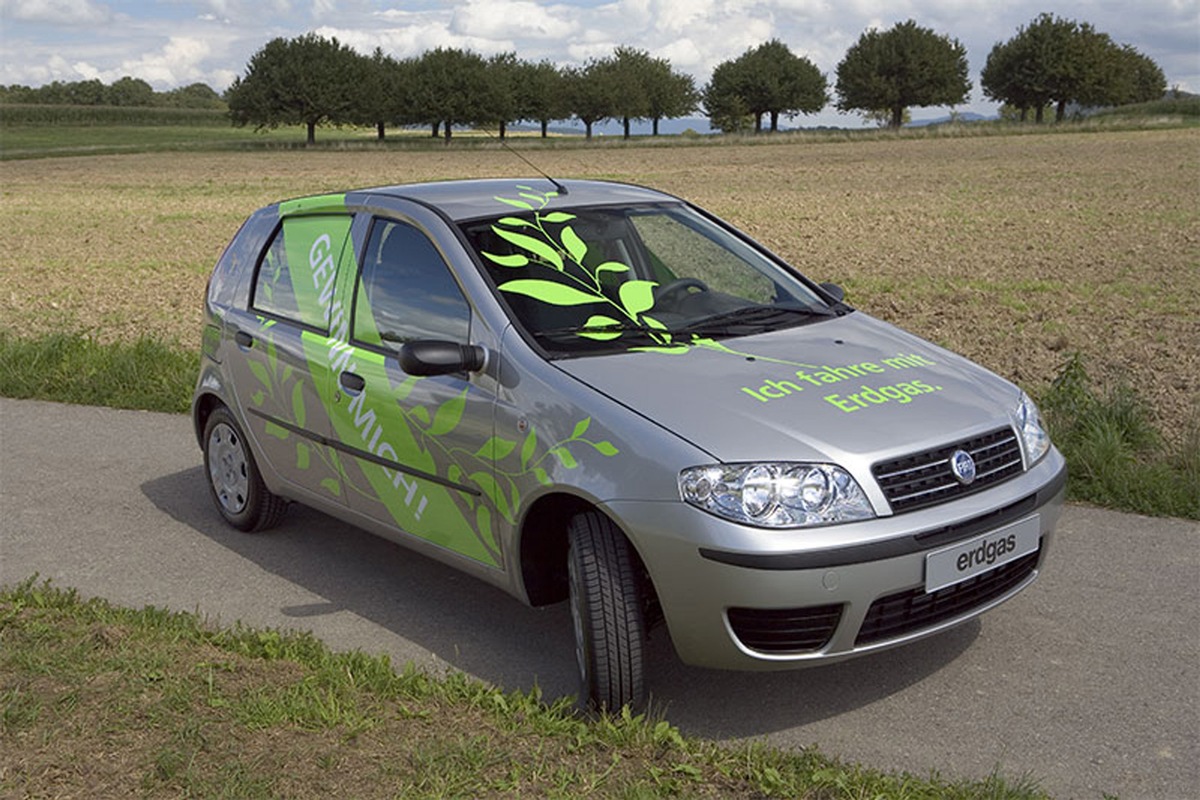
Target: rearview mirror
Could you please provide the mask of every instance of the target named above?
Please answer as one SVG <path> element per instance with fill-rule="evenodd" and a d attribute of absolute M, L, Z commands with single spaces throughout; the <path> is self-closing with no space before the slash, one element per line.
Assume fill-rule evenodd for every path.
<path fill-rule="evenodd" d="M 407 374 L 427 377 L 466 371 L 471 372 L 483 369 L 486 362 L 486 352 L 483 347 L 476 345 L 465 345 L 447 341 L 431 340 L 422 340 L 404 343 L 400 350 L 398 358 L 400 366 Z"/>

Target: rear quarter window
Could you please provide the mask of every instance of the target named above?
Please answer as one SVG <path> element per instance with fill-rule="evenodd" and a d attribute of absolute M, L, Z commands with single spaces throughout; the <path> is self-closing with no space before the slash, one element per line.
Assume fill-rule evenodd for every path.
<path fill-rule="evenodd" d="M 263 313 L 322 331 L 328 330 L 330 311 L 339 263 L 352 219 L 349 215 L 321 215 L 284 219 L 259 261 L 253 292 L 252 308 Z"/>

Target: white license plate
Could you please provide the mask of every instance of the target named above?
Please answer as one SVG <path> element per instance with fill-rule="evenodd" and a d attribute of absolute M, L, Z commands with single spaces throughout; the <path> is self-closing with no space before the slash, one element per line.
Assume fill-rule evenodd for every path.
<path fill-rule="evenodd" d="M 1020 522 L 926 555 L 925 590 L 930 593 L 966 580 L 1038 550 L 1040 539 L 1040 521 L 1037 515 Z"/>

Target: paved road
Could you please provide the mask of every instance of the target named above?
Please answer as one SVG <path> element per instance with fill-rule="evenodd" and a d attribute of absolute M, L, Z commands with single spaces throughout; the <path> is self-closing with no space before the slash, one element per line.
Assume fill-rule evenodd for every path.
<path fill-rule="evenodd" d="M 651 690 L 670 720 L 686 732 L 724 740 L 759 738 L 784 747 L 818 744 L 824 752 L 880 768 L 980 779 L 996 768 L 1009 777 L 1030 773 L 1058 797 L 1195 798 L 1200 792 L 1200 524 L 1152 519 L 1072 506 L 1066 512 L 1047 573 L 1032 589 L 981 619 L 924 643 L 838 666 L 775 674 L 729 673 L 688 668 L 677 662 L 665 636 L 657 632 L 651 652 Z M 569 618 L 565 607 L 529 610 L 488 586 L 311 511 L 292 507 L 280 528 L 267 534 L 243 535 L 222 525 L 209 504 L 198 449 L 184 417 L 0 399 L 0 585 L 36 575 L 134 608 L 147 604 L 202 613 L 219 622 L 311 630 L 337 650 L 358 648 L 439 669 L 458 669 L 509 689 L 539 686 L 551 698 L 574 690 Z"/>

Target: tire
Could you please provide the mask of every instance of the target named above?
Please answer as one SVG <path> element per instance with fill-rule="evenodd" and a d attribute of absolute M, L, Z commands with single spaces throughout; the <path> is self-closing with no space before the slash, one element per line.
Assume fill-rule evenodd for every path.
<path fill-rule="evenodd" d="M 580 681 L 580 703 L 592 710 L 614 713 L 627 705 L 636 711 L 646 703 L 644 661 L 646 634 L 642 586 L 638 563 L 628 541 L 610 520 L 599 512 L 591 511 L 574 516 L 569 527 L 568 572 L 569 592 Z"/>
<path fill-rule="evenodd" d="M 287 507 L 286 501 L 270 492 L 265 486 L 247 441 L 238 424 L 226 407 L 220 406 L 212 411 L 206 423 L 204 435 L 204 461 L 210 492 L 219 513 L 233 527 L 246 532 L 265 530 L 276 524 Z"/>

